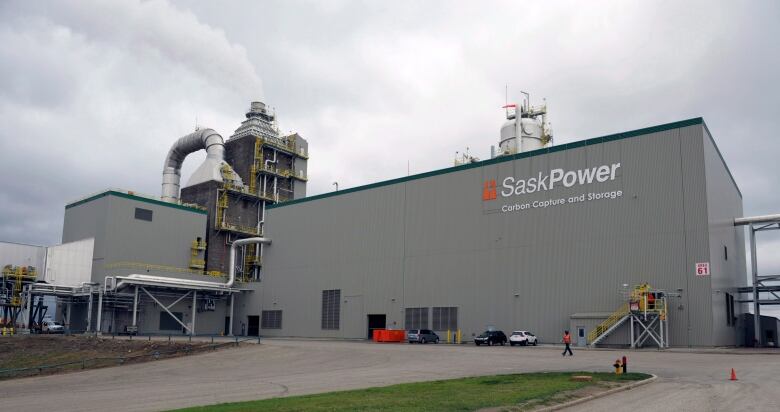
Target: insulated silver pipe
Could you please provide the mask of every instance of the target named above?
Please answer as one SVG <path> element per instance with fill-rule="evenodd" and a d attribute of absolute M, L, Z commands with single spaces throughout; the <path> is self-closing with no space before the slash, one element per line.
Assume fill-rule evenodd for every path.
<path fill-rule="evenodd" d="M 748 225 L 752 223 L 763 223 L 780 222 L 780 214 L 774 214 L 770 215 L 763 215 L 759 216 L 747 217 L 738 218 L 734 219 L 734 225 L 737 226 L 744 225 Z"/>
<path fill-rule="evenodd" d="M 231 244 L 229 264 L 229 278 L 225 286 L 231 288 L 235 281 L 235 259 L 237 248 L 238 246 L 250 244 L 271 244 L 271 239 L 263 237 L 255 237 L 251 238 L 240 239 L 235 241 Z"/>
<path fill-rule="evenodd" d="M 224 142 L 222 136 L 212 129 L 202 129 L 178 139 L 173 145 L 169 151 L 164 164 L 162 187 L 162 193 L 161 197 L 163 201 L 174 202 L 179 199 L 180 189 L 181 170 L 182 164 L 187 155 L 202 149 L 206 150 L 207 154 L 207 158 L 211 158 L 219 162 L 224 161 Z"/>

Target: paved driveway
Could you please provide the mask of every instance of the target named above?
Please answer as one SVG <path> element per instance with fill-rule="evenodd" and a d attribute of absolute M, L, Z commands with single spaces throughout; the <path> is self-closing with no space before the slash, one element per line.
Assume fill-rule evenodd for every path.
<path fill-rule="evenodd" d="M 609 371 L 614 360 L 625 352 L 598 350 L 575 350 L 575 356 L 563 358 L 558 347 L 489 347 L 434 345 L 377 344 L 358 342 L 299 340 L 265 340 L 262 344 L 188 357 L 60 375 L 2 382 L 2 409 L 32 411 L 127 411 L 160 410 L 171 408 L 385 385 L 406 382 L 490 374 L 538 371 Z M 576 410 L 684 410 L 689 411 L 730 410 L 780 411 L 780 392 L 778 386 L 780 367 L 780 354 L 757 354 L 746 351 L 699 353 L 642 351 L 628 353 L 630 370 L 659 374 L 659 381 L 636 389 L 578 406 Z M 737 370 L 739 382 L 728 382 L 731 367 Z"/>

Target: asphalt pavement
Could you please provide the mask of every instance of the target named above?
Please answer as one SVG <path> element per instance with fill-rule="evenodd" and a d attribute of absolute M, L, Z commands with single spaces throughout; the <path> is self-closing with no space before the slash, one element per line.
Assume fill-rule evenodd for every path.
<path fill-rule="evenodd" d="M 724 350 L 687 351 L 651 351 L 575 350 L 573 357 L 561 357 L 562 348 L 554 346 L 526 347 L 457 345 L 381 344 L 347 341 L 271 339 L 255 344 L 193 356 L 59 375 L 2 381 L 2 410 L 47 411 L 155 411 L 182 407 L 389 385 L 398 383 L 494 374 L 546 371 L 611 371 L 615 359 L 627 354 L 631 371 L 651 373 L 660 376 L 656 382 L 575 406 L 572 410 L 691 411 L 780 411 L 780 391 L 777 386 L 780 369 L 780 351 Z M 728 381 L 731 368 L 736 369 L 738 381 Z"/>

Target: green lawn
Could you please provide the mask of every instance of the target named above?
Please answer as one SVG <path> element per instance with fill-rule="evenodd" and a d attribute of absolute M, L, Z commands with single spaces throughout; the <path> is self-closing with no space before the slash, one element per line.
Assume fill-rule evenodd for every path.
<path fill-rule="evenodd" d="M 533 400 L 537 405 L 562 392 L 576 390 L 589 385 L 599 385 L 607 382 L 649 379 L 650 375 L 635 373 L 620 375 L 604 373 L 569 372 L 567 373 L 536 373 L 492 376 L 403 384 L 384 387 L 262 400 L 182 409 L 181 411 L 374 411 L 378 410 L 411 412 L 416 411 L 473 411 L 477 409 L 487 407 L 510 406 Z M 593 382 L 579 382 L 570 380 L 572 375 L 589 375 L 593 377 Z"/>

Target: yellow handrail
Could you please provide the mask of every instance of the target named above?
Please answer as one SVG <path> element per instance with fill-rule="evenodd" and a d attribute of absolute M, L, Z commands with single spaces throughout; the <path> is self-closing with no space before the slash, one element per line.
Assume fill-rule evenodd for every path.
<path fill-rule="evenodd" d="M 613 313 L 604 321 L 595 328 L 590 331 L 587 338 L 589 345 L 596 339 L 604 333 L 617 322 L 624 317 L 629 314 L 629 305 L 630 304 L 626 303 Z"/>

